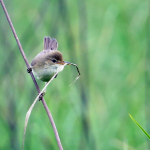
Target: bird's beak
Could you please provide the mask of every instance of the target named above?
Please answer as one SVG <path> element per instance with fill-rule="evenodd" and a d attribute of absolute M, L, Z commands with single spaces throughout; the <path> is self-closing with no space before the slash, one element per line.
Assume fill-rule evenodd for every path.
<path fill-rule="evenodd" d="M 60 61 L 62 62 L 57 62 L 57 64 L 63 65 L 67 64 L 68 65 L 71 63 L 64 61 Z"/>
<path fill-rule="evenodd" d="M 65 61 L 64 60 L 64 65 L 66 62 L 67 65 L 71 65 L 72 63 Z"/>
<path fill-rule="evenodd" d="M 63 65 L 67 64 L 68 65 L 72 65 L 72 63 L 64 61 L 60 61 L 62 62 L 58 62 L 57 64 Z"/>

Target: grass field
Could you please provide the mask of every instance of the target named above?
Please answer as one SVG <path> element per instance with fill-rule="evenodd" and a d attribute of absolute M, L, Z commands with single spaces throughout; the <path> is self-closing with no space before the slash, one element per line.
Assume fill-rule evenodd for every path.
<path fill-rule="evenodd" d="M 29 1 L 31 0 L 21 1 L 17 0 L 13 1 L 5 0 L 5 4 L 14 26 L 28 60 L 31 64 L 33 58 L 43 49 L 43 36 L 50 36 L 57 39 L 59 44 L 58 48 L 63 54 L 64 60 L 77 64 L 81 73 L 81 77 L 71 86 L 69 86 L 73 81 L 77 75 L 75 67 L 71 66 L 67 66 L 49 86 L 45 95 L 45 99 L 51 112 L 59 133 L 64 150 L 146 150 L 150 149 L 150 145 L 148 139 L 138 127 L 134 123 L 129 116 L 129 112 L 135 118 L 146 131 L 150 134 L 150 128 L 149 124 L 150 120 L 150 59 L 149 0 L 115 1 L 86 0 L 81 1 L 61 0 L 43 0 Z M 0 9 L 0 75 L 1 79 L 0 94 L 0 149 L 15 150 L 21 150 L 25 117 L 27 111 L 37 95 L 37 92 L 30 76 L 26 71 L 26 66 L 20 52 L 1 6 Z M 38 102 L 32 112 L 27 129 L 25 144 L 25 150 L 42 149 L 57 150 L 58 148 L 54 133 L 43 106 L 41 102 Z M 37 81 L 41 89 L 46 85 L 37 79 Z"/>

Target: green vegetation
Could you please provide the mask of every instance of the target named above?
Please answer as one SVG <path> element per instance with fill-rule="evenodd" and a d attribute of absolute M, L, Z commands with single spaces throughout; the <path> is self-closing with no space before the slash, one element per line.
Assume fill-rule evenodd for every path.
<path fill-rule="evenodd" d="M 149 139 L 150 139 L 150 135 L 146 132 L 136 120 L 129 114 L 129 115 L 131 118 L 135 123 L 143 132 L 147 137 Z"/>
<path fill-rule="evenodd" d="M 81 77 L 71 86 L 69 86 L 74 80 L 77 75 L 76 68 L 72 66 L 67 66 L 49 86 L 46 93 L 45 98 L 51 112 L 59 133 L 64 150 L 143 150 L 150 149 L 149 140 L 132 121 L 128 114 L 130 113 L 149 134 L 150 132 L 150 72 L 150 46 L 148 41 L 149 31 L 149 18 L 148 14 L 149 4 L 148 0 L 124 1 L 115 1 L 85 0 L 81 1 L 63 0 L 38 0 L 34 1 L 28 0 L 21 1 L 17 0 L 13 1 L 4 0 L 5 4 L 23 48 L 29 62 L 43 49 L 43 36 L 50 36 L 57 39 L 59 44 L 58 48 L 63 54 L 64 60 L 77 64 L 81 73 Z M 30 76 L 27 72 L 26 67 L 1 6 L 0 7 L 0 69 L 1 84 L 0 89 L 0 149 L 5 150 L 20 150 L 22 145 L 24 125 L 26 113 L 32 103 L 37 96 L 37 92 Z M 34 108 L 29 121 L 26 134 L 25 145 L 25 150 L 57 150 L 58 148 L 54 133 L 46 113 L 41 102 L 37 102 Z M 38 80 L 39 85 L 42 90 L 45 84 Z"/>

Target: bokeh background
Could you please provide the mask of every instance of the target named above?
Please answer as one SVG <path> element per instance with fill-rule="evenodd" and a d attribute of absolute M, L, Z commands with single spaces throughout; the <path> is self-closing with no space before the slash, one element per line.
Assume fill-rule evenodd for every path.
<path fill-rule="evenodd" d="M 108 0 L 79 0 L 75 1 L 69 0 L 35 0 L 37 1 L 26 0 L 22 1 L 18 0 L 3 0 L 6 6 L 29 63 L 39 52 L 43 50 L 43 36 L 50 36 L 57 39 L 59 44 L 59 49 L 63 54 L 64 60 L 77 64 L 81 73 L 81 77 L 71 86 L 69 86 L 74 80 L 77 75 L 76 68 L 72 66 L 67 66 L 49 86 L 45 98 L 46 102 L 51 112 L 58 130 L 64 150 L 146 150 L 150 149 L 150 145 L 148 139 L 129 117 L 129 112 L 150 134 L 150 51 L 149 8 L 150 4 L 148 0 L 114 0 L 116 1 Z M 26 113 L 32 103 L 37 95 L 36 89 L 30 76 L 26 71 L 26 66 L 20 52 L 1 6 L 0 7 L 0 77 L 1 81 L 0 92 L 0 150 L 20 150 L 22 145 L 24 125 Z M 37 102 L 31 114 L 27 129 L 25 143 L 25 150 L 38 150 L 45 149 L 54 150 L 58 149 L 57 143 L 49 119 L 41 102 Z M 41 81 L 37 81 L 41 89 L 46 85 Z"/>

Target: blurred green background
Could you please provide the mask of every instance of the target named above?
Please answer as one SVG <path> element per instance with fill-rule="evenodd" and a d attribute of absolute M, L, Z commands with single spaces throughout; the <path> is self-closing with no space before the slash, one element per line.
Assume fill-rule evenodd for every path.
<path fill-rule="evenodd" d="M 150 149 L 150 143 L 147 138 L 129 117 L 129 112 L 146 130 L 150 134 L 150 66 L 149 11 L 149 0 L 117 0 L 113 1 L 109 0 L 81 0 L 74 1 L 70 0 L 38 0 L 34 1 L 28 0 L 21 1 L 17 0 L 12 1 L 8 0 L 4 0 L 6 6 L 29 63 L 39 52 L 43 50 L 43 36 L 49 36 L 58 40 L 59 45 L 58 49 L 63 53 L 64 60 L 77 64 L 81 73 L 81 77 L 71 86 L 69 86 L 73 81 L 77 75 L 76 68 L 72 66 L 66 66 L 64 70 L 52 82 L 47 89 L 45 99 L 51 112 L 59 133 L 64 150 L 146 150 Z M 30 76 L 26 71 L 26 66 L 20 52 L 1 6 L 0 7 L 0 77 L 1 81 L 0 92 L 0 150 L 20 150 L 22 145 L 23 132 L 26 113 L 33 101 L 37 95 L 36 89 Z M 41 102 L 37 102 L 31 114 L 27 129 L 25 143 L 25 150 L 48 150 L 57 150 L 58 148 L 54 133 L 47 115 Z M 41 81 L 37 81 L 41 89 L 46 85 Z"/>

